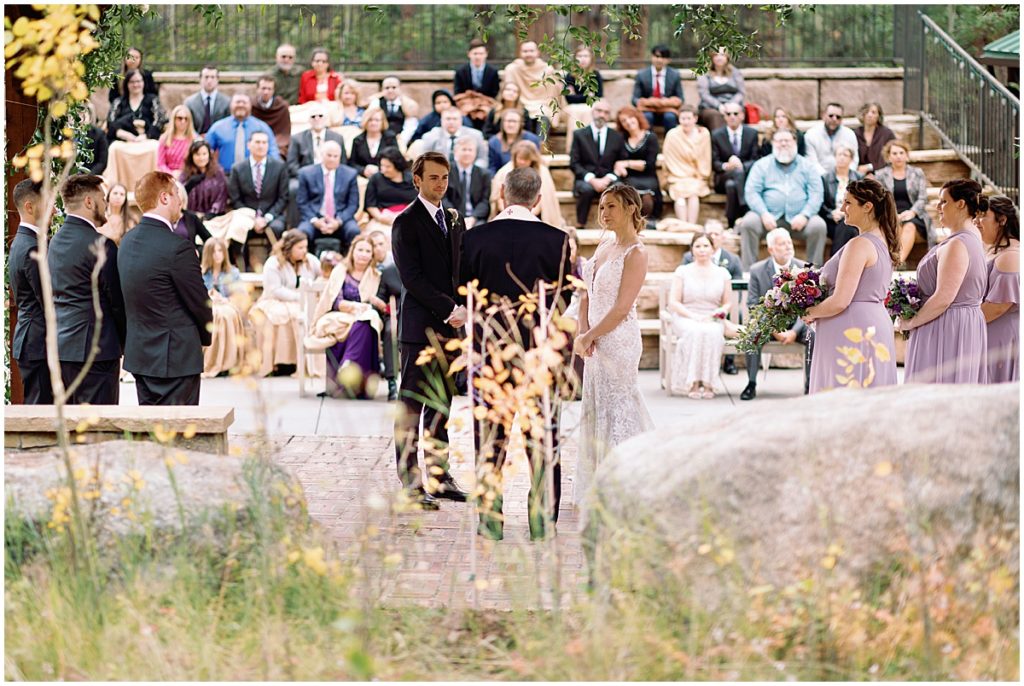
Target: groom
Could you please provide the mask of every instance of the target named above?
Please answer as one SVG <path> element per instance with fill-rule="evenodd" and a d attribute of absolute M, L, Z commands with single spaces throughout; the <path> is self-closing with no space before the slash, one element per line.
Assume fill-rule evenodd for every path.
<path fill-rule="evenodd" d="M 392 229 L 392 247 L 394 260 L 404 287 L 399 313 L 399 344 L 401 373 L 400 394 L 395 423 L 396 458 L 399 478 L 413 501 L 426 510 L 439 510 L 437 497 L 465 503 L 466 495 L 448 472 L 448 436 L 446 424 L 455 390 L 453 379 L 446 374 L 452 355 L 444 350 L 445 341 L 459 337 L 459 331 L 466 321 L 466 311 L 457 292 L 459 260 L 465 225 L 456 212 L 442 210 L 442 201 L 447 190 L 450 165 L 446 156 L 435 151 L 419 155 L 412 165 L 413 182 L 420 194 L 394 221 Z M 424 433 L 431 439 L 432 448 L 425 451 L 425 471 L 418 467 L 419 423 L 422 414 Z M 427 346 L 436 347 L 436 353 L 426 364 L 416 365 L 421 351 Z"/>
<path fill-rule="evenodd" d="M 538 323 L 533 314 L 515 315 L 520 295 L 536 293 L 539 280 L 554 285 L 546 300 L 547 312 L 554 306 L 563 312 L 567 303 L 566 276 L 572 273 L 567 233 L 542 222 L 530 211 L 540 202 L 541 177 L 534 169 L 527 167 L 511 170 L 500 190 L 506 208 L 493 220 L 468 232 L 464 239 L 460 276 L 462 282 L 479 280 L 479 288 L 489 291 L 492 302 L 505 303 L 504 315 L 497 315 L 497 328 L 510 332 L 516 329 L 525 350 L 534 347 L 533 329 Z M 478 480 L 485 488 L 480 511 L 479 534 L 494 540 L 502 540 L 503 532 L 501 473 L 506 456 L 510 417 L 507 423 L 485 420 L 473 422 Z M 553 448 L 553 501 L 549 495 L 546 479 L 544 441 L 526 438 L 531 476 L 528 510 L 531 539 L 544 539 L 547 518 L 557 521 L 561 487 L 561 476 L 558 443 L 560 405 L 557 390 L 552 387 L 553 419 L 551 428 Z M 477 327 L 473 343 L 482 353 Z M 509 364 L 521 366 L 523 359 L 512 359 Z M 485 354 L 483 364 L 492 365 L 494 361 Z"/>

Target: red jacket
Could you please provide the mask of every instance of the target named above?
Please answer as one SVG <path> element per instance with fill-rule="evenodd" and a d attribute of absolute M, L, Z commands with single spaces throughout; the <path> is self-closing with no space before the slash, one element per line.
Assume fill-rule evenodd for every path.
<path fill-rule="evenodd" d="M 298 95 L 298 103 L 301 104 L 316 100 L 316 93 L 317 79 L 315 71 L 311 69 L 304 72 L 300 78 L 300 85 Z M 334 100 L 336 90 L 342 79 L 341 75 L 331 70 L 328 74 L 328 81 L 327 100 Z"/>

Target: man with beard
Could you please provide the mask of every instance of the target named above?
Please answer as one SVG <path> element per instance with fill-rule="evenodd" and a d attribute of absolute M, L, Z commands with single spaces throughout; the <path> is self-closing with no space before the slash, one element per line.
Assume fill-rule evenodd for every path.
<path fill-rule="evenodd" d="M 858 155 L 858 143 L 855 133 L 849 128 L 842 124 L 843 112 L 843 106 L 837 103 L 829 103 L 826 107 L 823 116 L 823 120 L 807 131 L 805 138 L 807 158 L 817 166 L 819 175 L 824 175 L 836 169 L 835 152 L 838 147 L 845 147 L 853 151 L 853 160 L 850 168 L 856 170 L 859 164 Z"/>
<path fill-rule="evenodd" d="M 199 405 L 200 377 L 204 367 L 203 346 L 211 343 L 212 310 L 195 247 L 175 233 L 173 228 L 181 216 L 182 202 L 172 176 L 162 172 L 150 172 L 139 181 L 135 190 L 136 201 L 143 213 L 140 223 L 123 237 L 117 259 L 122 291 L 128 295 L 125 300 L 128 328 L 124 366 L 135 378 L 139 405 Z"/>
<path fill-rule="evenodd" d="M 787 229 L 795 240 L 803 239 L 807 245 L 807 260 L 817 266 L 822 266 L 827 229 L 824 220 L 818 215 L 823 199 L 823 182 L 815 164 L 796 153 L 797 145 L 793 132 L 781 128 L 772 135 L 772 155 L 761 158 L 751 168 L 745 187 L 745 200 L 750 210 L 739 223 L 741 239 L 741 261 L 744 271 L 749 271 L 750 267 L 758 258 L 760 242 L 765 233 L 779 227 Z"/>

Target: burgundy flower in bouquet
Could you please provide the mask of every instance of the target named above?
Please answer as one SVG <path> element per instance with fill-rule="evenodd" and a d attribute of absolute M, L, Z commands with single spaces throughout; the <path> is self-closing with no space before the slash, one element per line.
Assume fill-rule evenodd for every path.
<path fill-rule="evenodd" d="M 920 295 L 918 285 L 914 279 L 897 276 L 892 282 L 883 304 L 891 317 L 906 320 L 911 319 L 919 310 L 922 304 L 922 299 Z"/>
<path fill-rule="evenodd" d="M 820 271 L 811 268 L 794 271 L 784 270 L 774 277 L 773 286 L 763 297 L 760 303 L 751 309 L 746 323 L 736 345 L 739 351 L 747 353 L 757 353 L 763 345 L 770 341 L 773 333 L 789 329 L 798 317 L 802 317 L 808 309 L 822 301 L 825 297 Z"/>

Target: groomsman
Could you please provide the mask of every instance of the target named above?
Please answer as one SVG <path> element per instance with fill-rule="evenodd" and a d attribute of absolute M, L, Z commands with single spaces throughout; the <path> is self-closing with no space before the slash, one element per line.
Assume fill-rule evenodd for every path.
<path fill-rule="evenodd" d="M 67 215 L 63 225 L 49 242 L 48 257 L 57 322 L 58 350 L 63 384 L 67 389 L 85 369 L 84 379 L 66 401 L 70 404 L 118 405 L 120 361 L 125 345 L 125 307 L 118 271 L 118 247 L 97 231 L 105 222 L 106 203 L 102 177 L 82 174 L 69 177 L 60 192 Z M 92 274 L 100 253 L 106 258 L 98 277 L 99 304 L 102 320 L 98 322 L 93 299 Z M 91 363 L 87 365 L 96 326 L 100 326 L 98 351 Z"/>
<path fill-rule="evenodd" d="M 534 294 L 539 281 L 555 284 L 546 305 L 563 310 L 567 304 L 566 276 L 572 272 L 568 234 L 537 219 L 531 211 L 540 201 L 541 178 L 533 168 L 519 168 L 509 172 L 501 191 L 506 207 L 495 219 L 467 233 L 464 240 L 460 274 L 460 282 L 479 281 L 479 287 L 490 291 L 492 302 L 504 303 L 506 316 L 501 324 L 502 329 L 517 329 L 524 346 L 533 348 L 533 329 L 537 324 L 533 315 L 515 316 L 515 309 L 525 289 Z M 511 427 L 501 423 L 479 421 L 474 424 L 478 479 L 489 490 L 482 500 L 478 532 L 488 538 L 500 540 L 503 536 L 501 471 L 507 454 L 506 443 Z M 549 497 L 543 441 L 526 437 L 532 478 L 528 502 L 529 527 L 532 539 L 542 539 L 551 532 L 546 530 L 546 521 L 557 522 L 561 488 L 561 474 L 558 442 L 560 407 L 558 390 L 552 387 L 553 412 L 552 441 L 554 445 L 553 479 L 553 499 Z M 555 292 L 562 297 L 556 304 Z"/>
<path fill-rule="evenodd" d="M 9 250 L 8 279 L 17 309 L 17 321 L 12 338 L 12 356 L 21 374 L 25 404 L 53 404 L 53 395 L 46 354 L 45 335 L 46 331 L 39 266 L 35 258 L 40 228 L 46 213 L 42 205 L 41 184 L 25 179 L 16 185 L 13 192 L 13 202 L 19 213 L 20 223 Z"/>
<path fill-rule="evenodd" d="M 198 405 L 204 360 L 202 347 L 211 343 L 212 310 L 195 247 L 172 230 L 181 216 L 182 203 L 172 175 L 159 171 L 146 174 L 136 185 L 135 198 L 143 214 L 140 224 L 125 234 L 121 242 L 118 264 L 127 313 L 128 329 L 124 368 L 135 376 L 139 405 Z"/>

